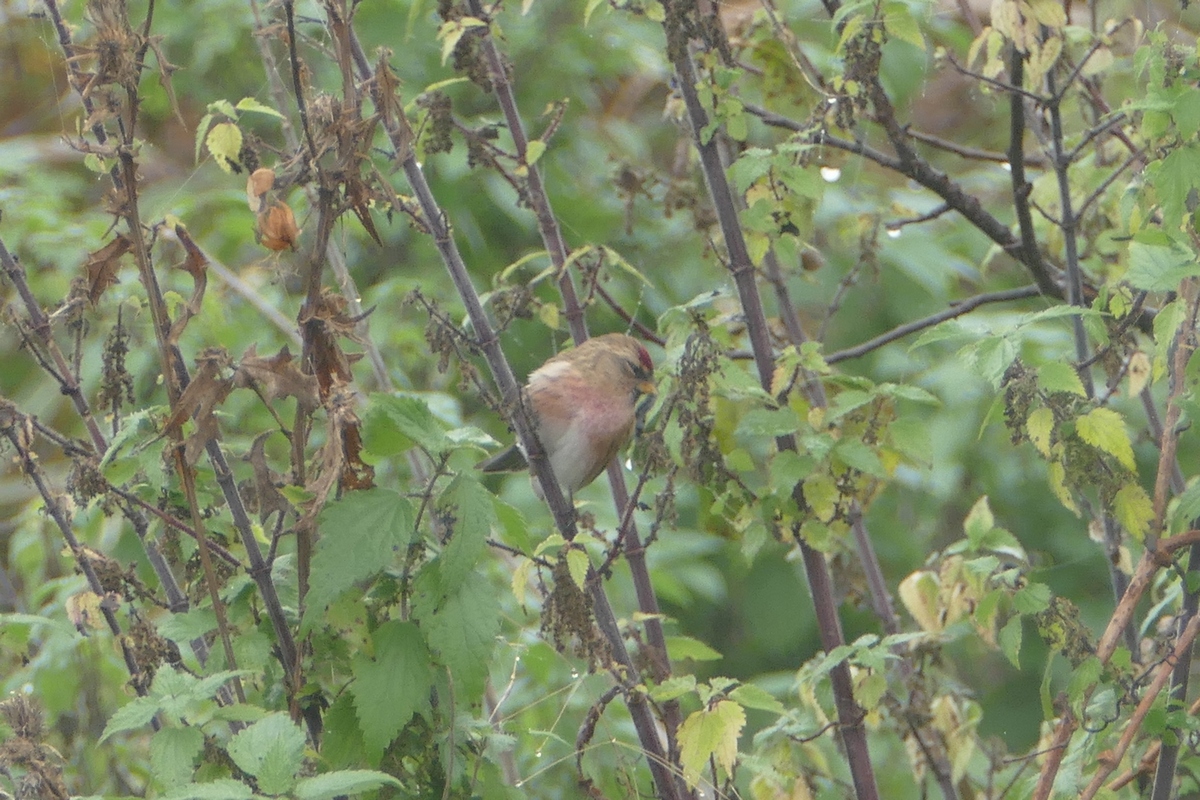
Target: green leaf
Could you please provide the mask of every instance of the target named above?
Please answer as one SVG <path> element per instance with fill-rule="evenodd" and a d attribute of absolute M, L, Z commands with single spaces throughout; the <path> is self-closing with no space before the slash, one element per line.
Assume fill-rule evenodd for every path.
<path fill-rule="evenodd" d="M 1076 430 L 1081 439 L 1096 448 L 1115 457 L 1117 461 L 1131 471 L 1136 468 L 1132 444 L 1125 427 L 1123 416 L 1110 408 L 1096 408 L 1076 420 Z"/>
<path fill-rule="evenodd" d="M 730 692 L 729 696 L 745 708 L 750 708 L 772 712 L 778 714 L 783 714 L 786 710 L 783 704 L 767 691 L 758 686 L 751 684 L 742 684 Z"/>
<path fill-rule="evenodd" d="M 661 684 L 650 687 L 649 696 L 657 702 L 666 702 L 676 699 L 696 690 L 696 681 L 694 675 L 685 675 L 669 678 Z"/>
<path fill-rule="evenodd" d="M 433 676 L 429 651 L 419 629 L 414 623 L 393 620 L 385 623 L 373 633 L 374 659 L 359 654 L 354 660 L 353 669 L 355 680 L 351 687 L 365 746 L 381 754 L 416 713 L 428 714 Z"/>
<path fill-rule="evenodd" d="M 206 138 L 206 146 L 221 169 L 228 173 L 233 173 L 232 164 L 237 163 L 243 140 L 242 133 L 235 123 L 223 122 L 213 126 Z"/>
<path fill-rule="evenodd" d="M 390 564 L 398 551 L 409 544 L 413 536 L 414 512 L 408 500 L 392 490 L 375 488 L 349 493 L 326 507 L 319 518 L 322 534 L 313 557 L 310 589 L 306 599 L 307 607 L 303 628 L 308 629 L 331 602 L 356 583 L 380 572 Z"/>
<path fill-rule="evenodd" d="M 158 707 L 154 700 L 148 697 L 138 697 L 118 709 L 110 718 L 97 742 L 102 743 L 111 736 L 117 733 L 141 728 L 149 724 L 158 712 Z"/>
<path fill-rule="evenodd" d="M 1193 190 L 1200 188 L 1200 149 L 1192 143 L 1172 150 L 1153 171 L 1148 170 L 1147 180 L 1154 188 L 1162 207 L 1163 219 L 1163 229 L 1167 231 L 1177 231 L 1185 215 L 1189 196 Z M 1189 92 L 1183 102 L 1194 105 L 1195 98 L 1193 93 Z"/>
<path fill-rule="evenodd" d="M 1081 397 L 1086 397 L 1086 392 L 1077 371 L 1069 362 L 1057 361 L 1045 364 L 1038 368 L 1037 373 L 1038 384 L 1046 393 L 1065 392 L 1075 394 Z"/>
<path fill-rule="evenodd" d="M 1129 268 L 1125 274 L 1125 280 L 1135 288 L 1150 291 L 1173 291 L 1178 289 L 1180 282 L 1186 278 L 1200 275 L 1200 265 L 1193 254 L 1183 248 L 1173 244 L 1164 245 L 1149 244 L 1136 240 L 1129 244 Z"/>
<path fill-rule="evenodd" d="M 215 781 L 203 783 L 193 783 L 178 787 L 162 796 L 162 800 L 250 800 L 254 795 L 250 787 L 240 781 L 229 779 L 221 779 Z"/>
<path fill-rule="evenodd" d="M 402 790 L 403 785 L 398 779 L 385 773 L 369 770 L 341 770 L 303 779 L 298 781 L 293 792 L 296 800 L 332 800 L 337 797 L 357 795 L 389 784 Z"/>
<path fill-rule="evenodd" d="M 433 414 L 425 400 L 411 395 L 391 395 L 376 393 L 370 396 L 367 409 L 364 413 L 364 438 L 372 455 L 379 457 L 393 456 L 407 451 L 414 443 L 431 453 L 440 453 L 449 448 L 444 426 Z"/>
<path fill-rule="evenodd" d="M 304 732 L 285 714 L 276 712 L 242 730 L 232 737 L 226 749 L 230 757 L 239 768 L 256 779 L 259 789 L 267 794 L 278 795 L 287 792 L 295 784 L 297 772 L 301 769 L 306 738 Z"/>
<path fill-rule="evenodd" d="M 1023 630 L 1021 616 L 1013 616 L 1000 631 L 998 638 L 1001 650 L 1015 668 L 1020 669 L 1019 657 L 1022 641 Z"/>
<path fill-rule="evenodd" d="M 235 108 L 238 110 L 266 114 L 283 120 L 285 116 L 275 109 L 262 103 L 253 97 L 245 97 L 236 104 Z"/>
<path fill-rule="evenodd" d="M 777 409 L 754 408 L 745 413 L 742 417 L 737 428 L 738 433 L 750 436 L 768 436 L 773 437 L 795 433 L 801 426 L 800 420 L 795 411 L 788 407 Z"/>
<path fill-rule="evenodd" d="M 1022 614 L 1037 614 L 1048 608 L 1051 598 L 1051 590 L 1046 584 L 1031 582 L 1013 595 L 1013 608 Z"/>
<path fill-rule="evenodd" d="M 1089 656 L 1072 670 L 1068 685 L 1068 697 L 1073 709 L 1079 714 L 1087 694 L 1098 681 L 1103 673 L 1104 667 L 1097 656 Z"/>
<path fill-rule="evenodd" d="M 1047 407 L 1041 407 L 1036 409 L 1030 414 L 1026 425 L 1028 434 L 1031 441 L 1042 456 L 1047 458 L 1051 457 L 1051 444 L 1055 421 L 1053 411 Z"/>
<path fill-rule="evenodd" d="M 1131 482 L 1122 486 L 1113 498 L 1113 512 L 1118 521 L 1137 541 L 1143 541 L 1155 518 L 1153 504 L 1147 493 L 1139 484 Z"/>
<path fill-rule="evenodd" d="M 483 576 L 473 572 L 452 593 L 444 594 L 436 563 L 424 568 L 419 577 L 412 615 L 425 633 L 427 643 L 455 677 L 456 691 L 461 687 L 463 698 L 469 701 L 481 697 L 499 625 L 500 607 L 490 584 Z"/>
<path fill-rule="evenodd" d="M 204 736 L 202 731 L 195 727 L 175 727 L 167 726 L 155 733 L 150 744 L 150 760 L 151 774 L 162 788 L 167 789 L 187 783 L 192 780 L 196 759 L 204 749 Z"/>
<path fill-rule="evenodd" d="M 720 700 L 712 707 L 692 713 L 679 728 L 677 736 L 680 749 L 680 762 L 685 780 L 690 788 L 696 788 L 706 773 L 710 757 L 729 775 L 732 771 L 737 755 L 737 741 L 745 722 L 745 712 L 739 704 L 730 700 Z"/>
<path fill-rule="evenodd" d="M 887 473 L 877 453 L 869 446 L 858 439 L 847 437 L 838 441 L 833 450 L 833 454 L 847 466 L 873 477 L 886 478 Z"/>
<path fill-rule="evenodd" d="M 586 551 L 577 547 L 573 547 L 567 551 L 565 555 L 569 572 L 573 581 L 578 588 L 585 589 L 587 577 L 591 563 Z"/>
<path fill-rule="evenodd" d="M 438 500 L 439 510 L 453 521 L 447 526 L 450 530 L 450 538 L 440 557 L 440 568 L 444 591 L 454 590 L 474 567 L 486 548 L 486 542 L 495 518 L 495 508 L 492 496 L 478 481 L 463 475 L 458 475 Z"/>
<path fill-rule="evenodd" d="M 995 527 L 995 520 L 986 495 L 983 495 L 976 501 L 964 521 L 964 533 L 974 548 L 978 548 L 981 541 L 985 535 Z"/>
<path fill-rule="evenodd" d="M 708 645 L 693 638 L 685 636 L 666 636 L 665 640 L 669 657 L 673 660 L 691 659 L 698 661 L 709 661 L 722 659 L 722 655 Z"/>
<path fill-rule="evenodd" d="M 547 149 L 546 143 L 538 139 L 533 139 L 528 142 L 526 151 L 525 162 L 527 166 L 533 166 L 538 162 Z"/>

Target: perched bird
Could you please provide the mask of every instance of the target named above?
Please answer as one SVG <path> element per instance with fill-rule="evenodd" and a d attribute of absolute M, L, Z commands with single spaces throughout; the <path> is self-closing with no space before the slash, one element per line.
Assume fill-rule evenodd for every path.
<path fill-rule="evenodd" d="M 641 426 L 657 391 L 652 380 L 653 365 L 647 350 L 632 336 L 614 333 L 595 337 L 574 348 L 553 356 L 530 375 L 525 390 L 525 396 L 534 414 L 535 430 L 562 489 L 570 497 L 579 489 L 591 483 Z M 509 471 L 527 466 L 526 454 L 515 444 L 478 465 L 485 472 Z M 540 499 L 544 496 L 536 477 L 533 488 Z"/>

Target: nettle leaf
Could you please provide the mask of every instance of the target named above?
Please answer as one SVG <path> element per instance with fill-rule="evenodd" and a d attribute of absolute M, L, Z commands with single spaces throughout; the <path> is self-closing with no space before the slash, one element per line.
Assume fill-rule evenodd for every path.
<path fill-rule="evenodd" d="M 1193 253 L 1164 237 L 1154 236 L 1155 241 L 1146 241 L 1146 233 L 1141 233 L 1129 246 L 1129 268 L 1124 276 L 1126 281 L 1135 288 L 1150 291 L 1174 291 L 1185 278 L 1200 275 L 1200 264 Z"/>
<path fill-rule="evenodd" d="M 1037 371 L 1038 386 L 1047 393 L 1064 392 L 1075 394 L 1081 397 L 1086 397 L 1086 392 L 1082 382 L 1076 370 L 1069 362 L 1050 362 L 1039 367 Z"/>
<path fill-rule="evenodd" d="M 438 568 L 435 562 L 422 570 L 417 582 L 413 614 L 426 636 L 427 643 L 454 676 L 456 688 L 461 687 L 463 697 L 469 700 L 481 696 L 496 635 L 500 626 L 500 608 L 490 584 L 483 576 L 473 572 L 452 592 L 445 593 Z"/>
<path fill-rule="evenodd" d="M 372 636 L 374 659 L 359 654 L 354 660 L 353 671 L 356 680 L 351 686 L 364 743 L 368 749 L 381 753 L 417 713 L 428 714 L 433 676 L 430 654 L 420 630 L 414 623 L 391 620 L 377 629 Z"/>
<path fill-rule="evenodd" d="M 254 795 L 252 789 L 243 782 L 232 779 L 222 779 L 204 783 L 193 783 L 178 787 L 162 796 L 162 800 L 250 800 Z"/>
<path fill-rule="evenodd" d="M 1130 482 L 1124 485 L 1115 495 L 1112 503 L 1114 515 L 1124 528 L 1139 541 L 1143 540 L 1155 518 L 1153 504 L 1147 493 L 1139 484 Z"/>
<path fill-rule="evenodd" d="M 204 734 L 198 727 L 164 727 L 155 734 L 150 745 L 150 759 L 151 773 L 160 786 L 167 789 L 188 783 L 192 779 L 196 759 L 204 749 Z"/>
<path fill-rule="evenodd" d="M 486 541 L 496 517 L 493 496 L 478 481 L 460 474 L 452 482 L 439 499 L 439 508 L 444 513 L 449 513 L 453 520 L 450 538 L 440 557 L 440 570 L 444 588 L 449 591 L 456 587 L 474 567 L 486 548 Z"/>
<path fill-rule="evenodd" d="M 1001 650 L 1015 668 L 1020 669 L 1019 656 L 1022 642 L 1023 632 L 1022 620 L 1020 616 L 1013 616 L 1000 631 L 998 638 Z"/>
<path fill-rule="evenodd" d="M 1116 458 L 1118 462 L 1131 471 L 1136 467 L 1131 441 L 1124 424 L 1124 420 L 1120 413 L 1108 408 L 1096 408 L 1076 420 L 1076 430 L 1081 439 L 1090 445 Z"/>
<path fill-rule="evenodd" d="M 690 788 L 695 788 L 703 777 L 711 757 L 727 774 L 731 774 L 737 755 L 737 741 L 745 722 L 745 712 L 739 704 L 731 700 L 720 700 L 712 707 L 692 713 L 681 725 L 677 735 L 680 748 L 680 762 L 685 780 Z"/>
<path fill-rule="evenodd" d="M 582 590 L 585 589 L 587 576 L 591 563 L 586 551 L 577 547 L 573 547 L 565 553 L 568 570 L 575 585 Z"/>
<path fill-rule="evenodd" d="M 1042 456 L 1047 458 L 1051 457 L 1051 443 L 1055 422 L 1052 410 L 1047 407 L 1041 407 L 1036 409 L 1030 414 L 1026 424 L 1028 434 L 1031 441 Z"/>
<path fill-rule="evenodd" d="M 689 693 L 696 691 L 696 681 L 694 675 L 684 675 L 670 678 L 658 685 L 650 687 L 649 696 L 659 703 L 677 699 Z"/>
<path fill-rule="evenodd" d="M 424 399 L 409 395 L 391 395 L 376 393 L 370 396 L 367 409 L 364 413 L 364 438 L 372 455 L 379 457 L 393 456 L 405 452 L 415 444 L 432 453 L 444 452 L 449 445 L 444 425 L 434 416 Z"/>
<path fill-rule="evenodd" d="M 700 641 L 686 636 L 666 636 L 665 641 L 669 657 L 673 660 L 691 659 L 698 661 L 709 661 L 718 660 L 723 657 L 721 653 Z"/>
<path fill-rule="evenodd" d="M 210 129 L 205 140 L 206 146 L 220 168 L 227 173 L 233 173 L 232 165 L 236 164 L 243 142 L 242 133 L 236 124 L 228 122 L 223 122 L 215 125 Z"/>
<path fill-rule="evenodd" d="M 783 714 L 786 710 L 783 704 L 766 690 L 753 684 L 743 684 L 730 692 L 730 697 L 744 707 L 773 712 L 777 714 Z"/>
<path fill-rule="evenodd" d="M 1177 331 L 1187 315 L 1187 309 L 1185 301 L 1178 299 L 1163 306 L 1155 316 L 1153 326 L 1155 345 L 1155 353 L 1153 361 L 1152 376 L 1153 380 L 1157 381 L 1165 375 L 1167 367 L 1167 359 Z"/>
<path fill-rule="evenodd" d="M 310 588 L 306 600 L 308 607 L 302 628 L 308 629 L 333 600 L 357 583 L 378 573 L 390 563 L 397 552 L 412 540 L 415 515 L 410 502 L 393 490 L 374 488 L 369 490 L 352 492 L 327 506 L 319 517 L 322 534 L 313 557 Z"/>
<path fill-rule="evenodd" d="M 268 716 L 237 733 L 230 741 L 226 749 L 230 757 L 240 769 L 255 778 L 260 790 L 266 794 L 275 795 L 286 793 L 296 782 L 296 773 L 301 769 L 306 738 L 304 731 L 285 714 L 277 713 Z"/>
<path fill-rule="evenodd" d="M 1162 161 L 1153 178 L 1152 182 L 1162 207 L 1164 230 L 1177 231 L 1184 218 L 1190 193 L 1200 186 L 1200 149 L 1193 144 L 1174 148 Z M 1194 105 L 1195 97 L 1189 93 L 1181 104 Z"/>
<path fill-rule="evenodd" d="M 402 789 L 403 785 L 398 779 L 385 773 L 369 770 L 343 770 L 306 778 L 298 781 L 293 792 L 296 800 L 329 800 L 341 796 L 351 796 L 374 790 L 387 784 Z"/>
<path fill-rule="evenodd" d="M 252 97 L 245 97 L 236 104 L 235 108 L 240 111 L 246 111 L 264 114 L 281 119 L 285 118 L 283 114 L 271 107 L 266 105 Z"/>

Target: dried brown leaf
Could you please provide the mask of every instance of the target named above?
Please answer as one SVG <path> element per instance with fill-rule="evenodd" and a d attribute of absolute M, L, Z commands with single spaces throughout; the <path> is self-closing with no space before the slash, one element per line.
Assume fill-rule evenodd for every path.
<path fill-rule="evenodd" d="M 267 402 L 284 397 L 295 397 L 302 410 L 310 411 L 320 406 L 319 388 L 316 376 L 302 373 L 286 345 L 275 356 L 259 357 L 256 352 L 256 345 L 251 345 L 242 358 L 234 377 L 234 385 L 238 388 L 257 386 Z"/>
<path fill-rule="evenodd" d="M 293 507 L 276 487 L 280 481 L 278 475 L 266 464 L 265 441 L 275 431 L 268 431 L 256 437 L 247 458 L 252 466 L 257 497 L 260 522 L 265 523 L 270 514 L 277 511 L 283 518 Z"/>
<path fill-rule="evenodd" d="M 266 202 L 266 194 L 273 189 L 275 181 L 275 171 L 265 168 L 259 168 L 248 177 L 246 191 L 248 204 L 251 211 L 257 214 L 261 213 L 265 208 Z"/>
<path fill-rule="evenodd" d="M 262 245 L 273 251 L 281 251 L 285 249 L 294 249 L 300 234 L 294 215 L 289 206 L 281 201 L 277 201 L 258 217 L 258 230 L 259 240 Z"/>
<path fill-rule="evenodd" d="M 182 427 L 187 419 L 194 418 L 196 427 L 195 432 L 188 436 L 185 443 L 185 456 L 189 464 L 194 464 L 208 441 L 219 436 L 219 430 L 214 412 L 233 388 L 233 377 L 223 377 L 224 370 L 230 366 L 230 358 L 223 348 L 208 348 L 197 357 L 198 367 L 194 376 L 179 399 L 171 416 L 163 426 L 163 434 L 177 441 L 183 438 Z"/>
<path fill-rule="evenodd" d="M 125 236 L 119 233 L 114 239 L 103 247 L 89 254 L 83 267 L 88 284 L 88 299 L 94 306 L 106 290 L 118 282 L 117 273 L 120 266 L 119 259 L 131 250 L 132 242 Z"/>

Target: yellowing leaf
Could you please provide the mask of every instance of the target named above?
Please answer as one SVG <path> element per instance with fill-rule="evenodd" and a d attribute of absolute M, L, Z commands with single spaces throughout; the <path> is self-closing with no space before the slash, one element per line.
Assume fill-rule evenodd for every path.
<path fill-rule="evenodd" d="M 1031 413 L 1027 421 L 1027 429 L 1030 439 L 1038 451 L 1045 457 L 1049 458 L 1051 454 L 1050 446 L 1054 425 L 1053 411 L 1046 407 L 1040 407 Z"/>
<path fill-rule="evenodd" d="M 545 152 L 547 147 L 545 142 L 535 139 L 528 142 L 525 158 L 525 163 L 530 166 L 535 165 Z"/>
<path fill-rule="evenodd" d="M 805 480 L 803 485 L 805 501 L 820 521 L 827 523 L 832 519 L 836 511 L 839 494 L 832 477 L 826 473 L 814 473 Z"/>
<path fill-rule="evenodd" d="M 920 627 L 927 632 L 939 632 L 942 627 L 938 606 L 939 586 L 937 577 L 931 571 L 921 570 L 911 574 L 899 584 L 898 593 L 907 610 Z"/>
<path fill-rule="evenodd" d="M 1135 470 L 1135 461 L 1131 441 L 1124 425 L 1123 417 L 1116 411 L 1106 408 L 1096 408 L 1076 421 L 1076 429 L 1079 435 L 1084 441 L 1100 450 L 1113 456 L 1129 470 Z"/>
<path fill-rule="evenodd" d="M 221 169 L 228 173 L 232 173 L 232 163 L 235 163 L 242 146 L 243 138 L 240 129 L 233 123 L 224 122 L 213 126 L 206 138 L 206 146 Z"/>
<path fill-rule="evenodd" d="M 1059 30 L 1067 24 L 1067 18 L 1062 5 L 1058 0 L 1030 0 L 1029 7 L 1033 17 L 1040 23 L 1052 29 Z"/>
<path fill-rule="evenodd" d="M 1133 397 L 1139 395 L 1146 386 L 1149 381 L 1151 373 L 1151 361 L 1145 352 L 1137 351 L 1130 357 L 1128 367 L 1128 396 Z"/>
<path fill-rule="evenodd" d="M 527 586 L 530 572 L 534 562 L 524 558 L 514 571 L 511 581 L 511 585 L 513 593 L 519 605 L 524 606 Z"/>
<path fill-rule="evenodd" d="M 691 789 L 699 784 L 707 770 L 708 762 L 711 757 L 728 774 L 732 771 L 737 755 L 737 741 L 745 722 L 745 713 L 740 705 L 730 700 L 721 700 L 712 707 L 695 712 L 688 717 L 679 728 L 678 741 L 680 748 L 680 761 L 685 781 Z"/>
<path fill-rule="evenodd" d="M 281 119 L 285 116 L 275 109 L 260 102 L 252 97 L 245 97 L 237 103 L 236 109 L 243 111 L 247 111 L 265 114 Z"/>
<path fill-rule="evenodd" d="M 1125 485 L 1118 491 L 1113 500 L 1113 512 L 1117 519 L 1126 530 L 1138 540 L 1142 542 L 1154 519 L 1154 513 L 1152 501 L 1142 487 L 1134 482 Z"/>
<path fill-rule="evenodd" d="M 581 590 L 585 588 L 588 570 L 590 566 L 590 561 L 585 551 L 576 547 L 572 547 L 566 554 L 567 565 L 573 581 Z"/>
<path fill-rule="evenodd" d="M 1078 517 L 1080 512 L 1074 501 L 1069 488 L 1065 485 L 1065 470 L 1061 462 L 1053 461 L 1048 466 L 1048 478 L 1052 491 L 1060 502 Z"/>

